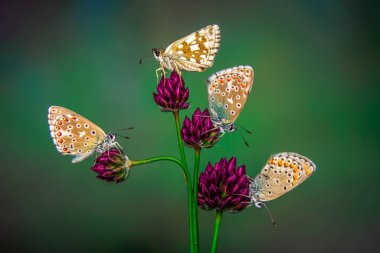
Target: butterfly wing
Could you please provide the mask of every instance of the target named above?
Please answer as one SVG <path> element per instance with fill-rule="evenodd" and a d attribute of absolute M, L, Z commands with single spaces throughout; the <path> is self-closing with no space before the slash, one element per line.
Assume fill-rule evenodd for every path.
<path fill-rule="evenodd" d="M 234 123 L 244 106 L 251 90 L 254 78 L 254 73 L 252 67 L 248 66 L 237 66 L 232 68 L 226 69 L 215 73 L 208 78 L 207 83 L 209 106 L 213 119 L 220 119 L 225 124 L 230 124 Z"/>
<path fill-rule="evenodd" d="M 75 163 L 79 162 L 91 155 L 94 151 L 97 145 L 105 140 L 106 135 L 102 129 L 84 117 L 66 108 L 58 106 L 50 106 L 48 113 L 48 121 L 54 144 L 59 152 L 64 155 L 71 155 L 75 156 L 71 162 Z"/>
<path fill-rule="evenodd" d="M 189 71 L 195 71 L 202 72 L 213 65 L 214 59 L 217 53 L 220 46 L 220 30 L 218 25 L 210 25 L 195 32 L 194 32 L 187 36 L 174 42 L 167 47 L 163 55 L 169 58 L 181 69 Z"/>
<path fill-rule="evenodd" d="M 297 153 L 285 152 L 283 153 L 275 154 L 269 159 L 267 163 L 261 171 L 256 177 L 253 183 L 253 187 L 255 196 L 259 201 L 269 201 L 277 198 L 290 191 L 303 182 L 313 174 L 316 169 L 315 164 L 308 158 Z"/>

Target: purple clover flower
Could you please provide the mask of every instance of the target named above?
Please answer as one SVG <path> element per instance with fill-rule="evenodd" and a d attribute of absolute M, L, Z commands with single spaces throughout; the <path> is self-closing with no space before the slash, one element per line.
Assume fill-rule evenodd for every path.
<path fill-rule="evenodd" d="M 232 157 L 228 162 L 225 157 L 223 158 L 213 166 L 209 162 L 204 172 L 200 174 L 198 186 L 199 191 L 198 194 L 198 204 L 202 209 L 207 210 L 217 209 L 219 211 L 239 212 L 251 204 L 250 191 L 250 181 L 246 175 L 245 164 L 237 167 L 236 158 Z"/>
<path fill-rule="evenodd" d="M 157 94 L 153 92 L 154 99 L 157 105 L 161 107 L 163 112 L 176 111 L 186 109 L 191 105 L 187 101 L 189 97 L 189 89 L 184 86 L 185 83 L 182 77 L 180 77 L 176 71 L 172 71 L 170 78 L 165 78 L 164 74 L 157 86 Z"/>
<path fill-rule="evenodd" d="M 128 177 L 129 171 L 129 163 L 128 165 L 129 160 L 127 156 L 120 150 L 116 148 L 114 148 L 104 152 L 96 158 L 95 163 L 91 169 L 98 174 L 97 178 L 110 182 L 114 181 L 117 183 L 124 181 Z"/>
<path fill-rule="evenodd" d="M 215 128 L 211 120 L 210 115 L 208 109 L 206 109 L 202 112 L 198 107 L 192 116 L 191 120 L 186 116 L 182 126 L 181 133 L 182 137 L 184 141 L 187 146 L 199 149 L 202 148 L 209 148 L 213 146 L 219 139 L 219 128 Z"/>

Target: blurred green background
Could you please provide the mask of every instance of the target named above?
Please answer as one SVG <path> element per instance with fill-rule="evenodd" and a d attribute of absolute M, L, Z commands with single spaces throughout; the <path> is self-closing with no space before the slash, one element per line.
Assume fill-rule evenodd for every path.
<path fill-rule="evenodd" d="M 202 152 L 201 167 L 222 157 L 237 156 L 239 164 L 246 163 L 249 176 L 255 176 L 271 154 L 283 151 L 299 152 L 309 157 L 317 164 L 318 170 L 305 184 L 268 205 L 281 228 L 273 230 L 265 211 L 252 207 L 239 214 L 225 214 L 222 222 L 219 252 L 375 252 L 379 246 L 380 232 L 379 204 L 380 156 L 379 19 L 380 7 L 372 1 L 235 1 L 214 2 L 196 1 L 111 1 L 2 1 L 0 5 L 0 105 L 1 118 L 0 252 L 188 252 L 187 210 L 186 190 L 182 173 L 176 165 L 163 162 L 133 168 L 127 182 L 118 185 L 98 180 L 90 169 L 93 157 L 78 164 L 71 164 L 70 158 L 59 155 L 52 144 L 47 123 L 47 110 L 50 105 L 62 105 L 87 117 L 107 131 L 132 126 L 136 129 L 127 133 L 132 140 L 119 140 L 130 158 L 136 160 L 158 155 L 179 156 L 172 114 L 160 112 L 152 97 L 156 82 L 155 70 L 159 65 L 151 56 L 140 66 L 138 60 L 149 53 L 152 47 L 165 47 L 175 40 L 209 24 L 218 24 L 221 29 L 221 47 L 212 68 L 203 73 L 183 73 L 190 92 L 191 108 L 181 114 L 181 119 L 199 107 L 207 107 L 205 79 L 214 72 L 234 65 L 247 64 L 254 66 L 256 75 L 251 95 L 237 122 L 254 132 L 248 138 L 251 148 L 245 146 L 238 133 L 226 134 L 216 147 Z M 200 236 L 202 252 L 209 252 L 215 213 L 200 210 Z M 188 161 L 192 166 L 193 152 L 187 148 Z"/>

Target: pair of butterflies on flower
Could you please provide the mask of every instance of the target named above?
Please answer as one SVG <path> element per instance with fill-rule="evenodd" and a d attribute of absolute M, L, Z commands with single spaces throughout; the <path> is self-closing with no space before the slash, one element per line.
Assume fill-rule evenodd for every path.
<path fill-rule="evenodd" d="M 115 134 L 107 134 L 98 126 L 82 116 L 68 109 L 58 106 L 51 106 L 49 109 L 48 120 L 53 141 L 58 151 L 64 155 L 73 155 L 73 163 L 80 162 L 95 152 L 102 153 L 114 147 L 121 148 L 115 140 Z M 209 104 L 209 108 L 214 126 L 220 129 L 222 133 L 235 131 L 234 123 L 244 106 L 251 90 L 254 78 L 254 73 L 251 66 L 237 66 L 214 73 L 207 80 L 207 85 Z M 180 74 L 182 70 L 202 72 L 212 66 L 220 45 L 220 30 L 218 25 L 209 25 L 171 44 L 165 49 L 153 49 L 153 55 L 160 63 L 162 69 L 176 70 Z M 274 155 L 269 160 L 266 165 L 253 181 L 251 188 L 252 192 L 252 200 L 257 207 L 261 207 L 261 202 L 271 200 L 284 194 L 300 184 L 314 172 L 316 167 L 311 160 L 299 154 L 286 152 Z"/>

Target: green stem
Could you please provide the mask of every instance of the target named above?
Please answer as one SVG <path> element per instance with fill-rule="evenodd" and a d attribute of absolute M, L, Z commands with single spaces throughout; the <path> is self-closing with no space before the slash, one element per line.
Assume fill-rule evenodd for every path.
<path fill-rule="evenodd" d="M 193 213 L 193 197 L 190 174 L 188 173 L 189 175 L 185 177 L 187 177 L 188 199 L 188 215 L 189 229 L 190 245 L 190 249 L 191 253 L 198 253 L 197 240 L 195 240 L 197 233 L 194 226 Z M 179 111 L 174 111 L 173 113 L 175 121 L 176 130 L 179 149 L 182 163 L 185 167 L 187 171 L 187 172 L 189 172 L 187 165 L 186 157 L 184 147 L 183 141 L 181 135 L 181 131 L 179 115 Z"/>
<path fill-rule="evenodd" d="M 179 117 L 179 113 L 178 111 L 174 111 L 173 113 L 175 120 L 176 129 L 178 142 L 179 149 L 181 157 L 182 163 L 187 167 L 186 155 L 185 154 L 183 142 L 181 135 L 180 121 Z"/>
<path fill-rule="evenodd" d="M 179 165 L 182 169 L 185 175 L 185 176 L 190 173 L 188 171 L 186 168 L 182 163 L 181 161 L 174 157 L 168 156 L 157 156 L 159 157 L 155 157 L 141 160 L 135 161 L 130 160 L 129 162 L 129 166 L 131 167 L 136 165 L 140 165 L 154 162 L 159 161 L 170 161 L 174 162 Z"/>
<path fill-rule="evenodd" d="M 200 155 L 201 149 L 196 147 L 195 151 L 194 160 L 193 189 L 193 199 L 194 197 L 193 204 L 193 217 L 194 237 L 194 241 L 196 244 L 197 250 L 199 250 L 199 238 L 198 219 L 198 204 L 197 200 L 198 192 L 198 183 L 199 173 Z"/>
<path fill-rule="evenodd" d="M 155 157 L 142 160 L 134 161 L 129 160 L 129 167 L 133 167 L 132 166 L 145 164 L 160 161 L 170 161 L 174 162 L 179 165 L 182 169 L 185 176 L 187 186 L 188 196 L 188 212 L 189 226 L 190 234 L 189 232 L 190 241 L 190 245 L 191 253 L 196 252 L 198 252 L 193 250 L 194 246 L 193 239 L 193 235 L 192 208 L 192 199 L 193 201 L 192 192 L 191 179 L 189 171 L 185 164 L 181 161 L 176 158 L 168 156 L 157 156 L 159 157 Z"/>
<path fill-rule="evenodd" d="M 221 220 L 223 215 L 223 211 L 216 211 L 215 225 L 214 230 L 212 245 L 212 248 L 211 253 L 216 253 L 218 245 L 218 241 L 220 228 Z"/>

